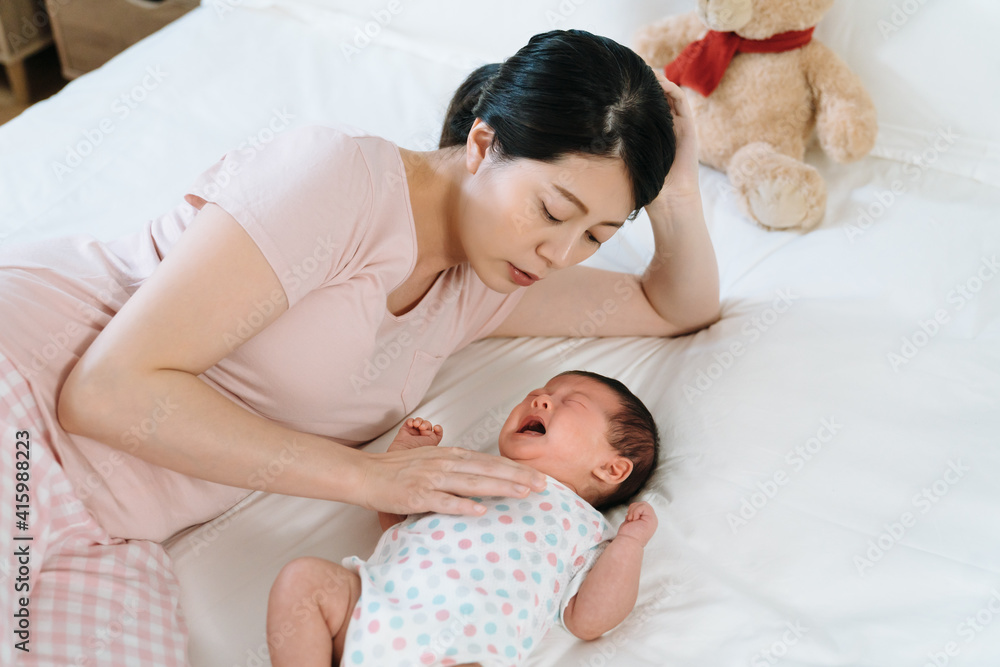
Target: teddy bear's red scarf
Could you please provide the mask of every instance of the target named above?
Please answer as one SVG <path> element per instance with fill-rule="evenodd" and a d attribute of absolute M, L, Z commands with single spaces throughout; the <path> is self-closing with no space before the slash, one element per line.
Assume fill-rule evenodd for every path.
<path fill-rule="evenodd" d="M 745 39 L 733 32 L 709 31 L 705 37 L 690 44 L 670 63 L 665 68 L 665 74 L 668 79 L 679 85 L 693 89 L 705 96 L 710 95 L 719 84 L 733 57 L 738 53 L 775 53 L 801 48 L 810 42 L 815 26 L 805 30 L 784 32 L 763 40 Z"/>

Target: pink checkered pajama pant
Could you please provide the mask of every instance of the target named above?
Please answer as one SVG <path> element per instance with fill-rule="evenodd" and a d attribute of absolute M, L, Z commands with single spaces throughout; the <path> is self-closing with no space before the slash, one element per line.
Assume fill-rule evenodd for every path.
<path fill-rule="evenodd" d="M 7 358 L 0 354 L 0 532 L 3 548 L 0 570 L 0 665 L 65 666 L 187 666 L 186 650 L 187 634 L 179 599 L 179 587 L 168 556 L 160 543 L 111 537 L 94 519 L 74 493 L 69 479 L 51 451 L 49 435 L 25 379 Z"/>

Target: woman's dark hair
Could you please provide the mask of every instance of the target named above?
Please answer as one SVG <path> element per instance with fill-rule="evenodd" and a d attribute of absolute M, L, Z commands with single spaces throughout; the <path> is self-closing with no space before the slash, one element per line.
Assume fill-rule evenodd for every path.
<path fill-rule="evenodd" d="M 662 88 L 653 71 L 635 52 L 611 39 L 580 30 L 555 30 L 533 36 L 527 45 L 500 64 L 487 64 L 473 71 L 459 87 L 448 107 L 439 145 L 440 149 L 465 144 L 475 118 L 480 118 L 496 132 L 491 146 L 500 161 L 523 158 L 551 163 L 570 153 L 622 159 L 632 183 L 634 208 L 631 219 L 659 193 L 675 155 L 676 145 L 672 116 Z"/>
<path fill-rule="evenodd" d="M 641 491 L 657 467 L 659 458 L 659 433 L 654 419 L 647 407 L 619 380 L 588 371 L 570 370 L 556 376 L 572 375 L 586 377 L 597 381 L 612 390 L 619 397 L 620 409 L 609 417 L 609 430 L 606 436 L 611 446 L 622 456 L 632 461 L 633 467 L 631 474 L 611 493 L 594 503 L 595 510 L 603 511 L 631 500 Z"/>

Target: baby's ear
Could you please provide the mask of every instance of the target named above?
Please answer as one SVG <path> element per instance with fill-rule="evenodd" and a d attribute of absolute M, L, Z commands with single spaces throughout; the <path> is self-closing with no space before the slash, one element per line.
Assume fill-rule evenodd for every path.
<path fill-rule="evenodd" d="M 607 483 L 616 485 L 622 483 L 629 477 L 633 469 L 633 462 L 626 457 L 619 455 L 606 462 L 597 472 L 598 476 Z"/>

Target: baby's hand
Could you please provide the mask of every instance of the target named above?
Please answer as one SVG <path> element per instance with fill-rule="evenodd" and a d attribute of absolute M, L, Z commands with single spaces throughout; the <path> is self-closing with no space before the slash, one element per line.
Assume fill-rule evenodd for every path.
<path fill-rule="evenodd" d="M 397 451 L 427 446 L 436 446 L 441 442 L 443 435 L 443 428 L 439 425 L 434 425 L 429 421 L 419 418 L 407 419 L 386 451 Z"/>
<path fill-rule="evenodd" d="M 652 506 L 646 502 L 637 502 L 630 505 L 625 519 L 618 531 L 618 537 L 627 536 L 637 539 L 644 548 L 657 528 L 658 522 Z"/>

